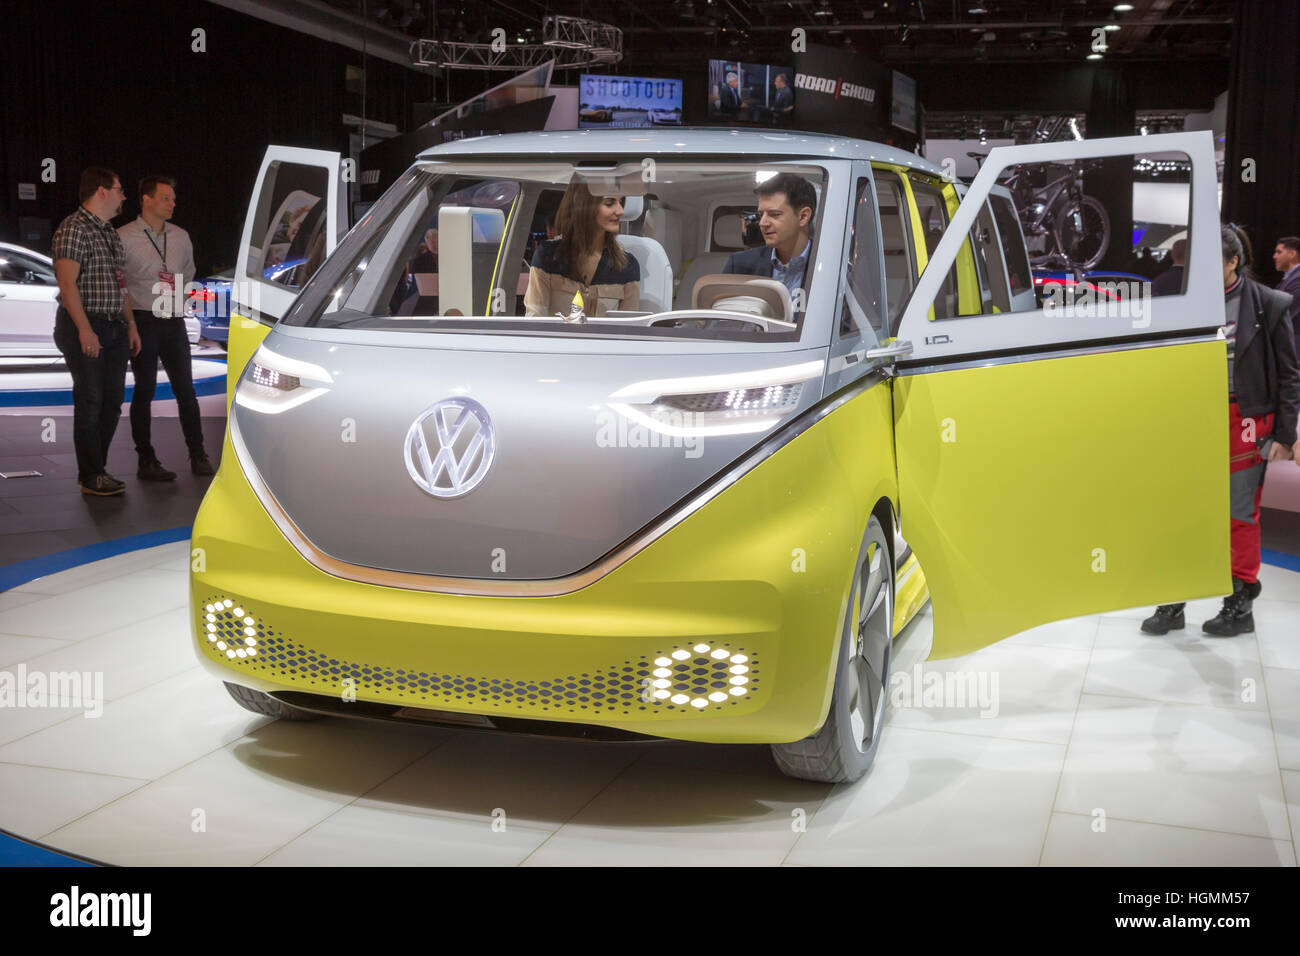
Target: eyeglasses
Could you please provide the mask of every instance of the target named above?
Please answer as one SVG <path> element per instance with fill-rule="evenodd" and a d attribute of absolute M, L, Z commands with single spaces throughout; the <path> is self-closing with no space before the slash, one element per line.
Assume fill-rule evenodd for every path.
<path fill-rule="evenodd" d="M 111 192 L 115 191 L 120 193 L 125 197 L 125 191 L 121 185 L 116 185 L 111 187 L 103 187 L 107 191 Z"/>

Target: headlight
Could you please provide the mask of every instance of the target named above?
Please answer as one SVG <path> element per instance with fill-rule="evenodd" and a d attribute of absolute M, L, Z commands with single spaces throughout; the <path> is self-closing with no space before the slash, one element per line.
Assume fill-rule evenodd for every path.
<path fill-rule="evenodd" d="M 753 433 L 768 430 L 798 406 L 806 382 L 822 377 L 825 362 L 819 359 L 795 365 L 737 373 L 645 381 L 627 386 L 610 395 L 610 407 L 635 422 L 663 434 L 683 437 Z"/>
<path fill-rule="evenodd" d="M 268 414 L 277 414 L 298 406 L 326 392 L 333 383 L 332 376 L 320 366 L 278 354 L 261 345 L 252 358 L 236 390 L 234 398 L 235 403 L 256 412 Z"/>

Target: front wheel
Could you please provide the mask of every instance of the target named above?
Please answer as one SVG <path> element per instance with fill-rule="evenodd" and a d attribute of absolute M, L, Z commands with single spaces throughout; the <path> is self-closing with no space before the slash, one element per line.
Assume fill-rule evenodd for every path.
<path fill-rule="evenodd" d="M 815 734 L 794 743 L 772 745 L 771 749 L 778 767 L 786 774 L 798 778 L 826 782 L 853 782 L 869 770 L 878 749 L 882 731 L 892 652 L 895 578 L 887 540 L 878 518 L 871 517 L 860 550 L 839 647 L 834 688 L 826 721 Z"/>

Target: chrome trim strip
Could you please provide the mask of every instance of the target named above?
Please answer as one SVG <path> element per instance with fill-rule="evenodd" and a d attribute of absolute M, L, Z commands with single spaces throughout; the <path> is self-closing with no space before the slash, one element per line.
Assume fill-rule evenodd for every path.
<path fill-rule="evenodd" d="M 983 358 L 977 357 L 953 363 L 934 362 L 921 366 L 896 366 L 896 375 L 900 377 L 946 370 L 980 368 L 1054 359 L 1167 346 L 1191 344 L 1211 341 L 1222 337 L 1216 333 L 1207 332 L 1171 338 L 1164 338 L 1116 343 L 1100 344 L 1057 351 L 1048 351 Z"/>
<path fill-rule="evenodd" d="M 284 510 L 253 465 L 238 430 L 238 415 L 233 404 L 229 422 L 230 439 L 239 467 L 272 521 L 303 558 L 326 574 L 359 583 L 437 593 L 482 596 L 557 596 L 577 591 L 598 581 L 663 536 L 768 458 L 836 410 L 887 378 L 879 369 L 814 406 L 769 437 L 683 501 L 586 568 L 571 575 L 551 579 L 502 581 L 428 575 L 372 568 L 335 559 L 315 546 Z"/>

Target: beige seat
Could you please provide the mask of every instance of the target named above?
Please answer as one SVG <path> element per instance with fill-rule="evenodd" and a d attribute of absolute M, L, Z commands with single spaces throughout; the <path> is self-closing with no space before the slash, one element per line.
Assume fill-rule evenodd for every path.
<path fill-rule="evenodd" d="M 721 310 L 788 322 L 793 321 L 794 313 L 793 304 L 788 290 L 784 284 L 774 279 L 730 274 L 714 274 L 700 277 L 695 282 L 692 292 L 692 308 Z"/>

